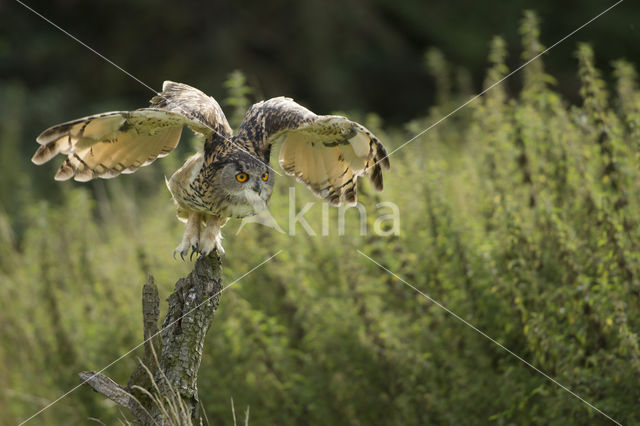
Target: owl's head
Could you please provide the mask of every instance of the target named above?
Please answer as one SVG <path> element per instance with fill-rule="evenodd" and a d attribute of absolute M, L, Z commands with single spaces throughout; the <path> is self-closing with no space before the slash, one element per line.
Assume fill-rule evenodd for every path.
<path fill-rule="evenodd" d="M 267 207 L 266 204 L 272 194 L 274 182 L 274 176 L 268 165 L 257 158 L 247 153 L 242 152 L 238 152 L 226 160 L 217 174 L 219 179 L 218 183 L 233 204 L 247 204 L 253 207 L 253 214 Z"/>

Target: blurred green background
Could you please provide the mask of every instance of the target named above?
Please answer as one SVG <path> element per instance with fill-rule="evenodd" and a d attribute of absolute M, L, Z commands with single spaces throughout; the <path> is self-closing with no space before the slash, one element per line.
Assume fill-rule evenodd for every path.
<path fill-rule="evenodd" d="M 332 208 L 328 236 L 288 235 L 250 224 L 237 233 L 238 221 L 225 226 L 225 278 L 228 283 L 283 247 L 284 253 L 225 292 L 207 341 L 199 382 L 201 399 L 211 424 L 232 424 L 231 397 L 240 420 L 249 406 L 252 424 L 606 424 L 610 422 L 356 253 L 359 248 L 625 425 L 640 423 L 639 275 L 640 271 L 640 96 L 637 74 L 640 5 L 628 0 L 489 93 L 392 156 L 384 192 L 378 194 L 364 181 L 358 198 L 368 213 L 368 235 L 361 236 L 357 212 L 348 210 L 346 236 L 337 235 L 338 213 Z M 170 258 L 183 230 L 163 182 L 201 142 L 186 133 L 176 153 L 133 175 L 85 184 L 52 180 L 59 160 L 38 168 L 29 162 L 38 133 L 53 124 L 93 113 L 146 106 L 150 91 L 16 2 L 0 2 L 0 413 L 0 424 L 16 424 L 79 383 L 77 372 L 101 368 L 143 340 L 139 297 L 147 272 L 154 273 L 163 299 L 192 265 Z M 342 112 L 372 129 L 391 150 L 614 3 L 600 1 L 426 2 L 374 1 L 242 2 L 28 2 L 38 11 L 157 90 L 165 79 L 186 82 L 219 99 L 233 125 L 252 101 L 287 94 L 318 113 Z M 115 424 L 127 415 L 84 386 L 32 420 L 32 424 Z M 281 178 L 271 202 L 271 213 L 287 232 L 289 186 L 295 186 L 297 207 L 316 202 L 305 218 L 320 235 L 322 204 L 291 179 Z M 371 232 L 383 201 L 395 202 L 400 210 L 400 235 L 382 237 Z M 124 384 L 136 363 L 135 353 L 104 372 Z"/>

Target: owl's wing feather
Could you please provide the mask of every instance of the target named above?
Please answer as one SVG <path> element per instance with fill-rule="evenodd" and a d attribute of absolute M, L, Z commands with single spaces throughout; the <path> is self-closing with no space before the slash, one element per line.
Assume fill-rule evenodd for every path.
<path fill-rule="evenodd" d="M 151 107 L 130 111 L 109 112 L 86 117 L 51 127 L 38 136 L 37 141 L 41 145 L 31 160 L 36 164 L 43 164 L 58 154 L 66 155 L 67 159 L 63 163 L 55 176 L 56 180 L 66 180 L 72 177 L 78 181 L 87 181 L 98 177 L 111 178 L 123 173 L 131 173 L 170 153 L 178 145 L 184 124 L 211 141 L 216 137 L 231 138 L 231 130 L 223 113 L 216 101 L 198 90 L 183 84 L 166 81 L 163 86 L 163 91 L 151 100 Z"/>
<path fill-rule="evenodd" d="M 309 187 L 313 193 L 337 206 L 343 200 L 350 204 L 355 203 L 357 194 L 356 183 L 359 176 L 369 176 L 374 187 L 378 190 L 383 189 L 382 168 L 389 169 L 389 163 L 386 150 L 379 140 L 364 126 L 340 116 L 319 116 L 288 98 L 280 97 L 255 104 L 248 112 L 240 127 L 237 140 L 268 162 L 272 144 L 282 141 L 279 157 L 279 162 L 286 174 L 294 176 Z"/>
<path fill-rule="evenodd" d="M 87 181 L 97 177 L 111 178 L 123 173 L 132 173 L 140 167 L 150 164 L 157 158 L 165 156 L 177 146 L 185 120 L 182 115 L 162 110 L 144 109 L 129 112 L 123 111 L 98 114 L 58 125 L 44 131 L 36 140 L 41 144 L 32 159 L 35 164 L 43 164 L 58 154 L 66 155 L 67 159 L 63 163 L 55 176 L 55 180 L 66 180 L 73 177 L 78 181 Z"/>
<path fill-rule="evenodd" d="M 151 107 L 165 110 L 181 114 L 188 120 L 187 124 L 193 131 L 203 134 L 209 141 L 214 135 L 226 139 L 232 138 L 232 130 L 221 108 L 215 99 L 205 94 L 201 91 L 185 84 L 168 81 L 163 82 L 163 91 L 151 99 Z"/>

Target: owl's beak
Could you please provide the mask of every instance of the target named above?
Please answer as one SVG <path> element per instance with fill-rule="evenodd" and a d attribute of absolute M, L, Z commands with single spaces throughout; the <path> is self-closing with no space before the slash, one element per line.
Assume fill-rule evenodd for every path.
<path fill-rule="evenodd" d="M 262 186 L 262 181 L 258 179 L 254 181 L 253 190 L 259 194 L 259 195 L 261 194 Z"/>

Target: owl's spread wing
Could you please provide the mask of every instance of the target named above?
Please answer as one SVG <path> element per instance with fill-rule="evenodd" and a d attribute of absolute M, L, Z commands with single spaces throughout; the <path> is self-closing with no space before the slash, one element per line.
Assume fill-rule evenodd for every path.
<path fill-rule="evenodd" d="M 130 111 L 109 112 L 86 117 L 51 127 L 38 136 L 37 141 L 41 145 L 31 160 L 36 164 L 43 164 L 58 154 L 63 154 L 68 157 L 63 163 L 55 176 L 56 180 L 66 180 L 72 177 L 78 181 L 87 181 L 97 177 L 111 178 L 123 173 L 132 173 L 141 167 L 150 164 L 158 158 L 165 156 L 175 149 L 179 142 L 183 126 L 187 125 L 195 132 L 203 134 L 207 140 L 217 137 L 230 138 L 232 131 L 219 105 L 215 100 L 196 89 L 183 84 L 166 81 L 163 86 L 163 91 L 152 99 L 150 108 L 146 108 Z"/>
<path fill-rule="evenodd" d="M 383 188 L 382 168 L 389 169 L 389 163 L 386 150 L 379 140 L 364 126 L 340 116 L 319 116 L 288 98 L 280 97 L 255 104 L 248 112 L 240 127 L 237 140 L 268 162 L 272 144 L 282 141 L 279 157 L 279 162 L 286 174 L 295 176 L 309 187 L 313 193 L 337 206 L 343 200 L 351 204 L 356 203 L 358 177 L 368 175 L 377 191 Z"/>

